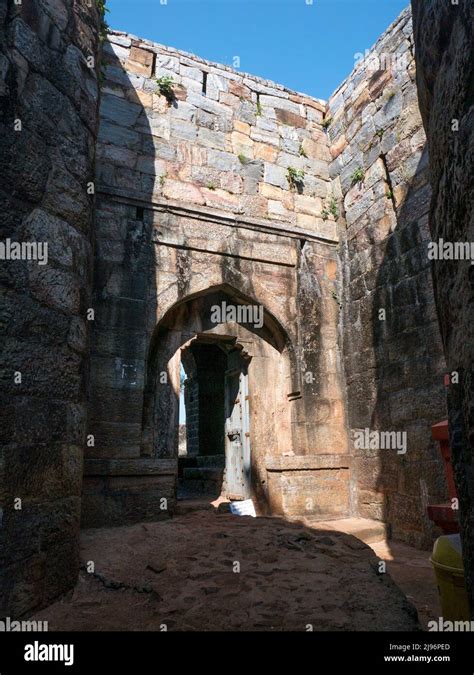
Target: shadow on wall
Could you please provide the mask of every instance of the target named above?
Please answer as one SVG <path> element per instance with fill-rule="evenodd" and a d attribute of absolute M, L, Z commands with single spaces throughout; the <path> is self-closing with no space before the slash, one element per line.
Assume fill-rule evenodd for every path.
<path fill-rule="evenodd" d="M 130 63 L 126 71 L 119 58 L 124 49 L 119 45 L 105 41 L 103 55 L 104 73 L 97 154 L 97 190 L 94 280 L 94 318 L 91 345 L 91 378 L 89 416 L 89 432 L 94 438 L 86 450 L 82 523 L 94 527 L 98 513 L 111 520 L 125 509 L 131 519 L 141 503 L 140 489 L 158 480 L 155 476 L 145 476 L 131 488 L 119 470 L 115 476 L 108 460 L 140 460 L 141 415 L 148 344 L 156 319 L 157 305 L 155 277 L 159 252 L 153 242 L 153 194 L 159 190 L 159 178 L 155 171 L 157 138 L 153 136 L 151 127 L 159 113 L 148 115 L 140 97 L 151 98 L 153 94 L 136 88 L 147 82 L 144 75 L 151 75 L 154 56 L 152 52 L 136 51 L 136 57 L 143 60 Z"/>
<path fill-rule="evenodd" d="M 74 586 L 79 570 L 79 528 L 81 504 L 82 463 L 86 432 L 86 396 L 89 348 L 86 314 L 90 303 L 92 262 L 93 198 L 88 187 L 93 180 L 98 104 L 98 83 L 95 68 L 90 68 L 90 55 L 98 56 L 99 13 L 96 3 L 70 2 L 0 2 L 0 196 L 2 203 L 0 231 L 2 241 L 26 244 L 29 251 L 22 251 L 21 259 L 2 260 L 0 275 L 1 296 L 0 413 L 0 615 L 16 618 L 46 604 Z"/>
<path fill-rule="evenodd" d="M 437 445 L 431 440 L 431 425 L 446 416 L 443 374 L 445 368 L 434 301 L 428 245 L 430 239 L 427 220 L 430 192 L 427 182 L 427 150 L 425 146 L 414 175 L 406 187 L 404 200 L 397 208 L 393 197 L 396 225 L 384 242 L 373 242 L 372 256 L 378 260 L 376 277 L 371 281 L 368 276 L 365 283 L 374 283 L 373 302 L 364 308 L 371 323 L 362 320 L 362 325 L 371 325 L 373 352 L 367 356 L 374 361 L 368 365 L 375 368 L 375 399 L 372 404 L 368 391 L 365 399 L 371 413 L 364 418 L 370 430 L 388 431 L 392 434 L 390 447 L 372 451 L 363 461 L 366 465 L 359 473 L 362 477 L 359 497 L 362 510 L 372 509 L 372 514 L 390 524 L 392 537 L 421 548 L 431 548 L 434 534 L 433 526 L 427 515 L 427 504 L 445 501 L 447 495 L 445 479 Z M 378 472 L 376 487 L 378 494 L 374 505 L 373 497 L 364 492 L 364 474 L 373 470 Z"/>
<path fill-rule="evenodd" d="M 177 144 L 165 139 L 166 110 L 186 111 L 185 103 L 159 95 L 153 76 L 156 54 L 142 43 L 137 47 L 128 36 L 114 36 L 114 43 L 105 45 L 106 78 L 102 91 L 101 120 L 97 153 L 97 195 L 94 296 L 95 321 L 93 327 L 91 367 L 90 426 L 93 443 L 86 451 L 82 522 L 85 527 L 151 520 L 173 508 L 176 492 L 179 414 L 179 349 L 198 333 L 213 329 L 211 306 L 222 304 L 263 306 L 251 280 L 250 262 L 241 270 L 240 241 L 234 234 L 226 243 L 226 252 L 206 253 L 196 248 L 196 222 L 191 218 L 175 216 L 162 207 L 165 169 L 173 172 L 172 180 L 189 170 L 189 142 L 177 135 Z M 286 373 L 296 374 L 296 357 L 289 335 L 268 311 L 260 331 L 242 324 L 280 352 L 289 362 L 284 378 L 284 397 L 300 388 Z M 193 294 L 206 282 L 211 286 Z M 168 507 L 162 511 L 162 499 L 167 500 Z M 200 221 L 201 229 L 213 224 Z M 291 431 L 290 422 L 284 428 Z"/>

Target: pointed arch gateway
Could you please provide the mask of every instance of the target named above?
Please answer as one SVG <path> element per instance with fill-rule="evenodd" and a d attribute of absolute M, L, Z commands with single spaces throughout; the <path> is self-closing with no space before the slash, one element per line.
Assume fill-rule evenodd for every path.
<path fill-rule="evenodd" d="M 181 484 L 189 493 L 190 476 L 195 478 L 195 489 L 219 496 L 218 492 L 231 499 L 241 499 L 253 496 L 260 500 L 265 498 L 265 455 L 292 450 L 292 400 L 298 397 L 300 388 L 295 350 L 291 339 L 279 320 L 261 303 L 227 284 L 221 284 L 181 299 L 168 309 L 157 324 L 151 339 L 147 358 L 144 396 L 141 453 L 143 457 L 178 460 Z M 187 455 L 178 459 L 180 367 L 186 372 Z"/>

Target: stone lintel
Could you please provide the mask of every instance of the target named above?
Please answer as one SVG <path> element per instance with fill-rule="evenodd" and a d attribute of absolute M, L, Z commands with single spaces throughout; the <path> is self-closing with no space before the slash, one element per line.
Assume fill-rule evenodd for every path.
<path fill-rule="evenodd" d="M 336 246 L 339 240 L 323 236 L 302 228 L 293 227 L 273 221 L 224 212 L 211 208 L 190 203 L 186 204 L 180 201 L 162 199 L 158 200 L 152 199 L 140 192 L 129 191 L 125 189 L 100 185 L 97 192 L 102 196 L 112 198 L 119 202 L 141 206 L 155 211 L 168 213 L 189 218 L 195 218 L 233 227 L 237 227 L 255 230 L 265 233 L 293 238 L 304 238 L 308 240 L 317 241 L 329 245 Z"/>
<path fill-rule="evenodd" d="M 283 456 L 277 457 L 267 456 L 265 462 L 267 471 L 277 472 L 311 470 L 338 469 L 349 469 L 351 465 L 351 456 L 346 454 L 330 454 L 323 454 L 319 455 Z"/>

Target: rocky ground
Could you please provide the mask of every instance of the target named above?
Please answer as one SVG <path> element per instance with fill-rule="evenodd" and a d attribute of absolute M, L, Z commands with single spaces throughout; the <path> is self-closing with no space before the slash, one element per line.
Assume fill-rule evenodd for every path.
<path fill-rule="evenodd" d="M 73 593 L 36 615 L 36 619 L 48 620 L 50 630 L 103 630 L 274 631 L 306 631 L 310 624 L 315 631 L 395 631 L 419 629 L 416 612 L 387 574 L 378 574 L 378 559 L 372 549 L 353 536 L 337 532 L 312 529 L 276 518 L 250 518 L 209 511 L 202 511 L 176 517 L 172 520 L 111 529 L 85 530 L 82 535 L 82 569 L 79 581 Z M 94 573 L 86 571 L 90 561 L 94 562 Z"/>

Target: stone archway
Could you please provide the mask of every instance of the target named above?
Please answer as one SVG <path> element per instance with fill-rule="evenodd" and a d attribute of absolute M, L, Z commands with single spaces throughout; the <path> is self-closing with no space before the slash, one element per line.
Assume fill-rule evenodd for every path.
<path fill-rule="evenodd" d="M 193 428 L 188 437 L 190 457 L 179 476 L 183 479 L 183 472 L 204 483 L 206 471 L 218 482 L 222 461 L 209 459 L 210 455 L 225 455 L 225 473 L 221 485 L 227 496 L 234 498 L 256 497 L 264 506 L 266 499 L 265 455 L 292 451 L 292 401 L 298 386 L 298 375 L 294 365 L 294 350 L 285 330 L 263 305 L 246 297 L 228 285 L 214 287 L 176 303 L 161 319 L 152 336 L 146 372 L 143 412 L 141 453 L 143 457 L 178 461 L 179 397 L 179 374 L 181 362 L 188 371 L 195 396 L 192 402 Z M 217 308 L 221 311 L 221 320 L 215 320 Z"/>

